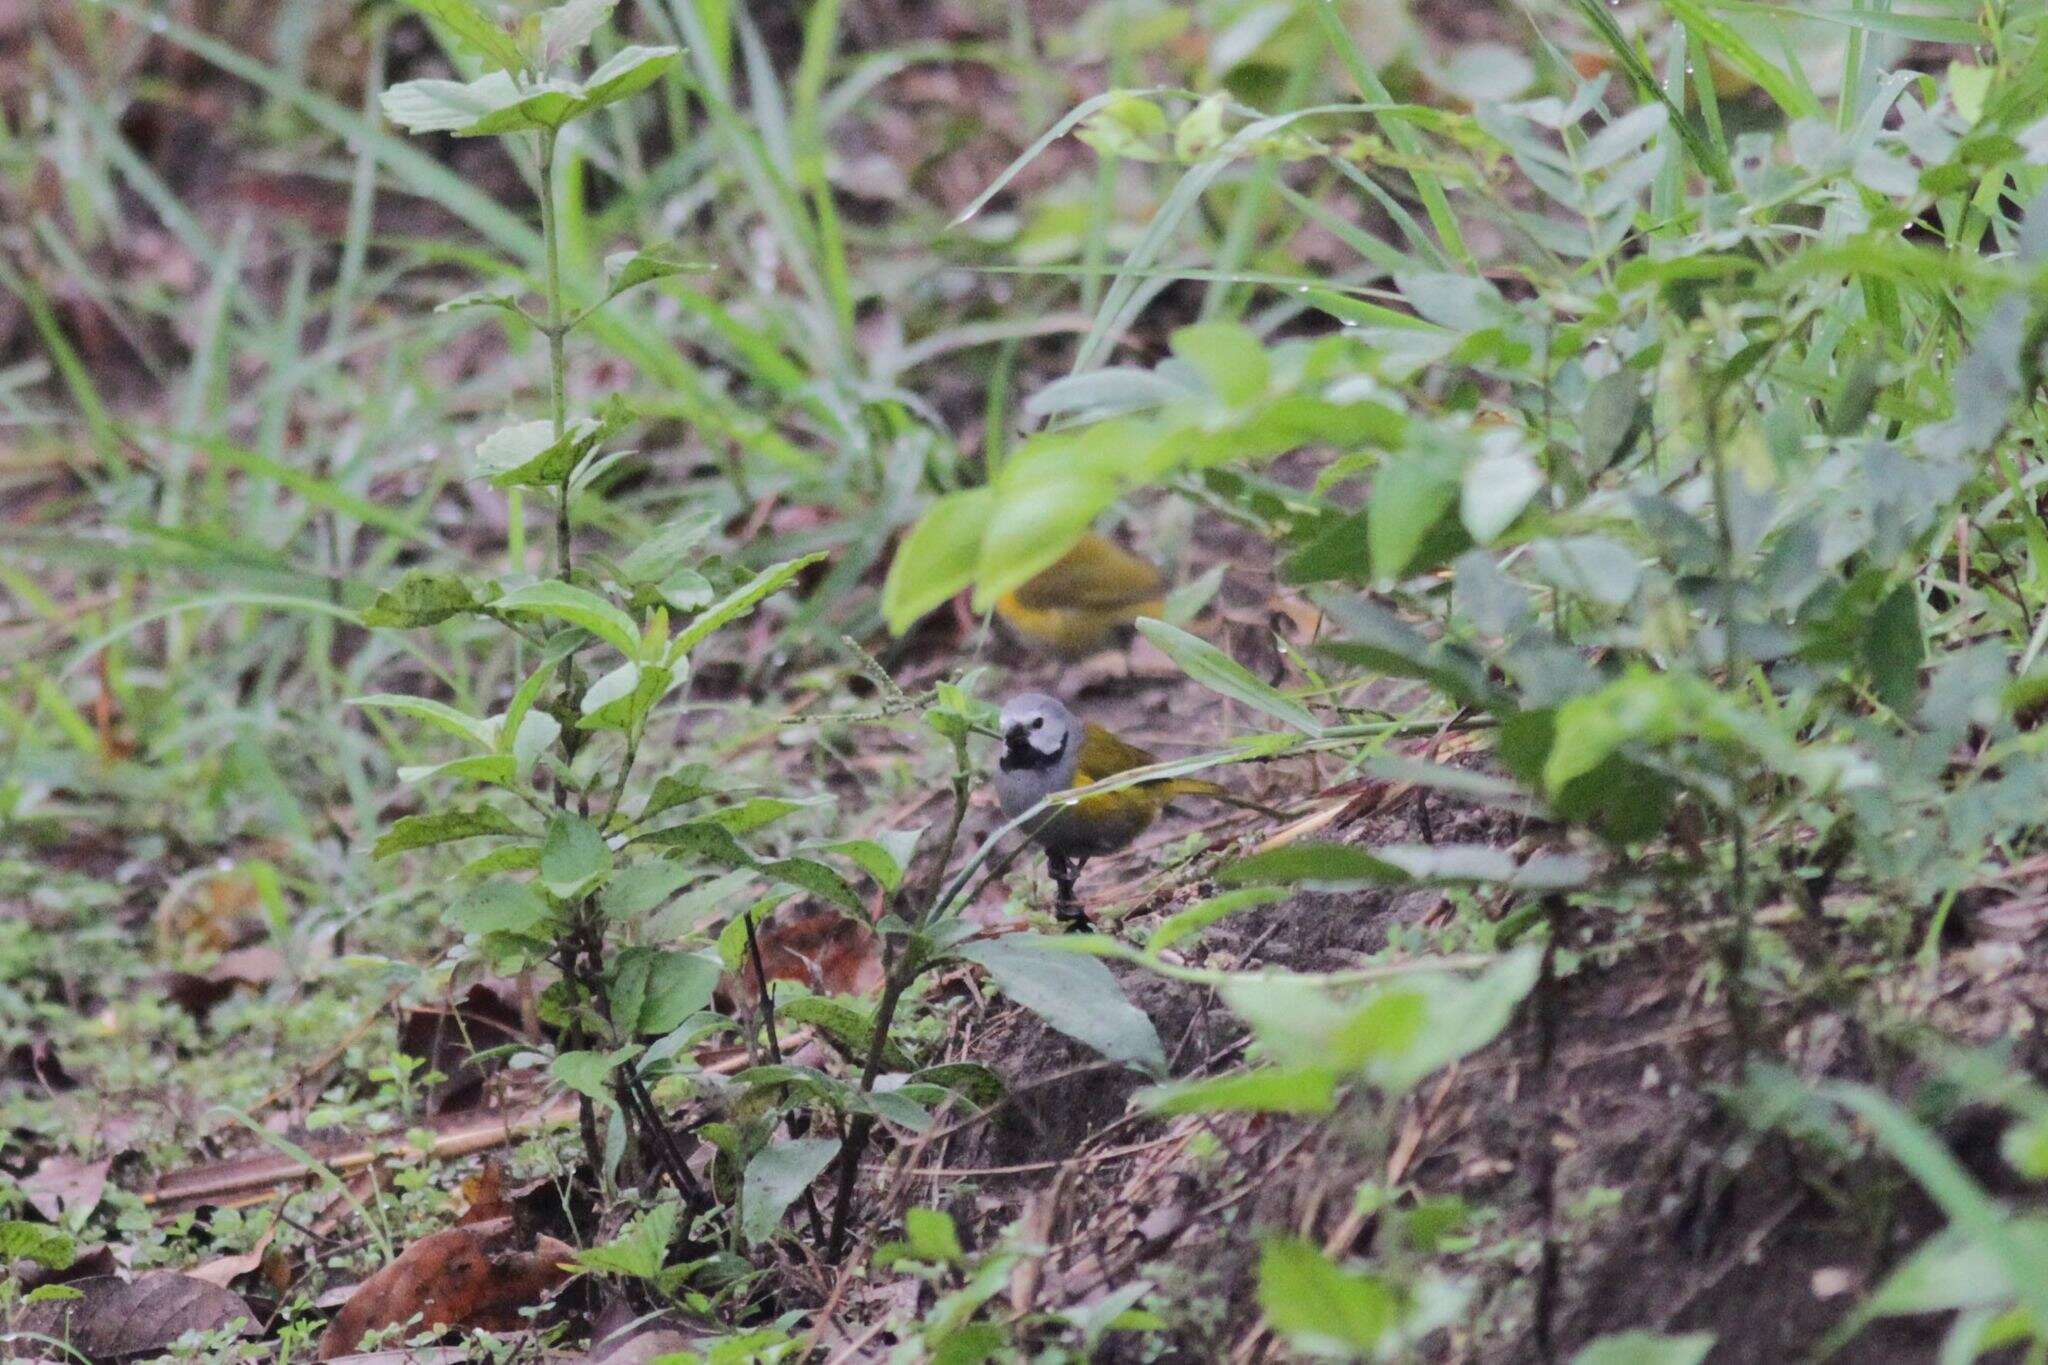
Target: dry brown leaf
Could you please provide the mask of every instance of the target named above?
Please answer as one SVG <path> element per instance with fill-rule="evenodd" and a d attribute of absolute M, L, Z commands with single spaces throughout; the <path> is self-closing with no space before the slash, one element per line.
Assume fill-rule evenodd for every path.
<path fill-rule="evenodd" d="M 458 1001 L 410 1009 L 400 1025 L 399 1043 L 405 1054 L 425 1060 L 428 1069 L 443 1076 L 430 1093 L 430 1111 L 439 1113 L 469 1107 L 480 1101 L 489 1069 L 475 1060 L 475 1054 L 525 1039 L 513 983 L 484 981 L 473 984 Z"/>
<path fill-rule="evenodd" d="M 67 1213 L 76 1212 L 81 1218 L 96 1208 L 104 1191 L 111 1162 L 107 1160 L 89 1161 L 59 1154 L 45 1158 L 31 1175 L 19 1182 L 19 1187 L 32 1207 L 53 1223 L 61 1221 Z"/>
<path fill-rule="evenodd" d="M 823 995 L 866 995 L 880 988 L 883 973 L 879 939 L 871 925 L 831 907 L 806 907 L 789 914 L 777 913 L 757 927 L 757 940 L 768 981 L 796 981 Z M 746 959 L 738 972 L 729 974 L 720 982 L 720 996 L 756 1004 L 759 993 L 753 963 Z"/>
<path fill-rule="evenodd" d="M 216 1332 L 240 1320 L 240 1336 L 254 1333 L 255 1314 L 240 1296 L 189 1275 L 159 1272 L 131 1281 L 108 1275 L 71 1281 L 68 1285 L 79 1297 L 30 1305 L 21 1319 L 17 1330 L 63 1341 L 81 1355 L 95 1359 L 159 1351 L 186 1332 Z"/>
<path fill-rule="evenodd" d="M 391 1263 L 359 1285 L 321 1339 L 317 1360 L 332 1360 L 353 1352 L 367 1332 L 408 1322 L 417 1315 L 423 1331 L 457 1326 L 506 1331 L 521 1326 L 520 1310 L 536 1305 L 569 1277 L 564 1266 L 574 1251 L 558 1240 L 541 1235 L 527 1248 L 510 1217 L 450 1228 L 417 1241 Z"/>

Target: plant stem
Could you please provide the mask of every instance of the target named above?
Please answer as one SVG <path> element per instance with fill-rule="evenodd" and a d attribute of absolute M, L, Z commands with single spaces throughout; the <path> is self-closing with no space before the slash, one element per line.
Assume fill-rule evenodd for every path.
<path fill-rule="evenodd" d="M 539 184 L 544 245 L 546 322 L 542 329 L 548 341 L 552 436 L 558 444 L 567 433 L 565 344 L 568 328 L 564 321 L 561 282 L 559 232 L 555 199 L 555 154 L 559 131 L 550 129 L 540 133 Z M 557 574 L 567 580 L 570 572 L 570 481 L 573 469 L 564 474 L 559 493 L 556 526 Z"/>

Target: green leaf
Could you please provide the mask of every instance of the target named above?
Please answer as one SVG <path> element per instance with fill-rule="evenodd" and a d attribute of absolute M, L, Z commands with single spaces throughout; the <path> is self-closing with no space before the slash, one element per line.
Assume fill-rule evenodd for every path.
<path fill-rule="evenodd" d="M 460 45 L 482 56 L 489 67 L 501 70 L 520 70 L 525 64 L 524 55 L 511 35 L 494 21 L 472 0 L 404 0 L 408 5 L 443 30 Z"/>
<path fill-rule="evenodd" d="M 1383 463 L 1374 477 L 1366 512 L 1370 565 L 1376 579 L 1392 583 L 1422 573 L 1449 561 L 1470 546 L 1470 538 L 1454 513 L 1461 491 L 1457 470 L 1438 452 L 1409 456 Z"/>
<path fill-rule="evenodd" d="M 1886 596 L 1870 616 L 1862 644 L 1862 661 L 1870 674 L 1879 699 L 1898 714 L 1910 715 L 1919 692 L 1920 669 L 1926 657 L 1926 644 L 1919 617 L 1919 593 L 1914 583 L 1902 583 Z"/>
<path fill-rule="evenodd" d="M 581 1251 L 576 1255 L 576 1264 L 588 1270 L 650 1281 L 657 1279 L 667 1265 L 669 1249 L 680 1223 L 680 1204 L 669 1198 L 643 1213 L 609 1243 Z"/>
<path fill-rule="evenodd" d="M 543 580 L 505 594 L 489 605 L 497 612 L 529 614 L 560 620 L 583 629 L 602 639 L 630 657 L 637 655 L 641 633 L 631 617 L 618 606 L 592 591 L 556 580 Z"/>
<path fill-rule="evenodd" d="M 584 693 L 580 708 L 583 715 L 587 716 L 617 701 L 630 697 L 639 686 L 641 675 L 640 665 L 630 660 L 591 683 Z"/>
<path fill-rule="evenodd" d="M 841 1144 L 837 1139 L 807 1138 L 778 1142 L 758 1152 L 748 1163 L 742 1181 L 741 1233 L 749 1244 L 758 1244 L 773 1233 L 786 1210 L 838 1155 Z"/>
<path fill-rule="evenodd" d="M 725 625 L 748 614 L 763 600 L 784 586 L 806 568 L 827 556 L 821 551 L 775 565 L 758 573 L 748 582 L 693 619 L 677 636 L 669 648 L 668 660 L 672 663 Z"/>
<path fill-rule="evenodd" d="M 0 1262 L 31 1260 L 53 1271 L 63 1271 L 72 1265 L 76 1257 L 76 1242 L 72 1237 L 57 1229 L 40 1223 L 18 1220 L 0 1221 Z"/>
<path fill-rule="evenodd" d="M 910 1083 L 941 1086 L 954 1092 L 977 1109 L 986 1109 L 1001 1101 L 1007 1090 L 1000 1076 L 990 1068 L 977 1063 L 960 1062 L 942 1064 L 917 1071 L 910 1077 Z"/>
<path fill-rule="evenodd" d="M 707 273 L 714 269 L 711 263 L 685 260 L 673 255 L 667 247 L 650 247 L 634 252 L 617 253 L 607 258 L 606 268 L 609 281 L 607 297 L 615 297 L 642 284 L 678 275 Z"/>
<path fill-rule="evenodd" d="M 448 917 L 462 932 L 480 935 L 493 932 L 528 933 L 547 920 L 550 913 L 548 906 L 532 887 L 524 883 L 496 880 L 478 885 L 453 906 Z"/>
<path fill-rule="evenodd" d="M 685 562 L 720 522 L 720 514 L 708 509 L 681 515 L 664 524 L 662 528 L 635 546 L 619 564 L 619 575 L 631 583 L 657 584 L 685 568 Z"/>
<path fill-rule="evenodd" d="M 638 1030 L 644 1034 L 667 1034 L 682 1024 L 686 1019 L 709 1006 L 721 972 L 720 964 L 699 954 L 670 950 L 656 950 L 647 980 L 645 995 L 639 1014 Z"/>
<path fill-rule="evenodd" d="M 1220 894 L 1168 917 L 1152 931 L 1145 944 L 1147 953 L 1157 953 L 1182 940 L 1197 934 L 1229 915 L 1286 899 L 1289 893 L 1277 888 L 1253 887 Z"/>
<path fill-rule="evenodd" d="M 873 1037 L 873 1017 L 864 1009 L 841 999 L 814 995 L 799 995 L 777 1004 L 777 1015 L 791 1022 L 810 1026 L 827 1035 L 851 1057 L 864 1061 Z M 913 1060 L 892 1037 L 884 1040 L 883 1063 L 892 1070 L 905 1071 L 913 1066 Z"/>
<path fill-rule="evenodd" d="M 1270 370 L 1266 350 L 1254 333 L 1240 323 L 1216 322 L 1183 327 L 1174 332 L 1169 340 L 1173 353 L 1199 373 L 1207 387 L 1227 404 L 1243 405 L 1261 396 L 1268 386 Z"/>
<path fill-rule="evenodd" d="M 607 881 L 598 896 L 598 908 L 604 916 L 616 922 L 630 923 L 653 911 L 684 885 L 702 874 L 702 870 L 679 860 L 638 863 L 618 870 Z"/>
<path fill-rule="evenodd" d="M 1371 1353 L 1400 1319 L 1399 1301 L 1393 1290 L 1377 1276 L 1342 1271 L 1311 1244 L 1291 1236 L 1271 1236 L 1264 1242 L 1259 1269 L 1258 1299 L 1269 1323 L 1298 1346 L 1309 1350 L 1350 1355 Z"/>
<path fill-rule="evenodd" d="M 1225 865 L 1217 872 L 1216 880 L 1227 885 L 1250 885 L 1306 883 L 1338 886 L 1350 884 L 1397 885 L 1410 880 L 1406 872 L 1364 848 L 1342 844 L 1303 841 L 1255 854 Z"/>
<path fill-rule="evenodd" d="M 888 831 L 873 838 L 845 840 L 825 845 L 823 851 L 839 853 L 849 858 L 887 891 L 893 892 L 899 887 L 924 830 L 920 827 L 907 830 Z"/>
<path fill-rule="evenodd" d="M 1518 518 L 1545 481 L 1542 473 L 1525 453 L 1516 447 L 1483 452 L 1468 465 L 1462 479 L 1460 495 L 1460 520 L 1473 541 L 1483 546 L 1491 543 Z"/>
<path fill-rule="evenodd" d="M 1141 1090 L 1133 1100 L 1155 1114 L 1165 1116 L 1195 1113 L 1247 1112 L 1301 1114 L 1328 1114 L 1334 1110 L 1337 1076 L 1331 1069 L 1310 1065 L 1263 1067 L 1225 1076 L 1197 1080 Z"/>
<path fill-rule="evenodd" d="M 515 778 L 523 781 L 529 776 L 540 757 L 560 736 L 561 724 L 553 715 L 543 711 L 528 710 L 522 717 L 512 742 L 512 754 Z"/>
<path fill-rule="evenodd" d="M 1639 437 L 1646 424 L 1647 408 L 1641 397 L 1641 377 L 1634 372 L 1624 369 L 1603 377 L 1591 384 L 1580 412 L 1579 422 L 1584 451 L 1586 473 L 1599 474 L 1625 456 Z"/>
<path fill-rule="evenodd" d="M 639 845 L 668 849 L 679 855 L 727 868 L 755 866 L 755 860 L 725 827 L 708 820 L 698 820 L 636 836 L 632 842 Z"/>
<path fill-rule="evenodd" d="M 479 602 L 469 587 L 455 574 L 415 570 L 403 576 L 396 586 L 380 593 L 362 615 L 364 626 L 410 628 L 432 625 L 476 608 Z"/>
<path fill-rule="evenodd" d="M 1139 618 L 1136 628 L 1189 676 L 1211 690 L 1263 712 L 1313 737 L 1322 734 L 1322 725 L 1308 709 L 1264 682 L 1214 645 L 1167 623 L 1149 618 Z"/>
<path fill-rule="evenodd" d="M 553 894 L 566 900 L 581 894 L 593 880 L 605 873 L 611 866 L 612 852 L 602 835 L 590 821 L 570 813 L 556 815 L 549 826 L 541 849 L 540 878 Z"/>
<path fill-rule="evenodd" d="M 401 694 L 373 694 L 350 699 L 349 705 L 394 710 L 428 722 L 449 733 L 486 749 L 494 749 L 496 745 L 496 729 L 489 721 L 469 715 L 445 704 L 428 699 Z"/>
<path fill-rule="evenodd" d="M 550 1071 L 554 1079 L 572 1091 L 601 1102 L 610 1100 L 607 1084 L 611 1073 L 641 1050 L 638 1045 L 628 1044 L 609 1053 L 600 1053 L 586 1050 L 561 1053 L 553 1061 Z"/>
<path fill-rule="evenodd" d="M 653 84 L 678 58 L 680 50 L 671 46 L 627 46 L 594 70 L 581 87 L 582 103 L 575 117 L 627 98 Z"/>
<path fill-rule="evenodd" d="M 375 844 L 372 851 L 372 860 L 381 860 L 400 852 L 469 838 L 494 835 L 515 835 L 525 833 L 506 815 L 492 807 L 474 807 L 406 816 L 395 822 Z"/>
<path fill-rule="evenodd" d="M 917 620 L 971 585 L 982 539 L 994 504 L 992 489 L 982 488 L 948 494 L 936 500 L 902 541 L 890 565 L 882 591 L 882 608 L 891 632 L 900 636 Z"/>
<path fill-rule="evenodd" d="M 466 292 L 452 297 L 435 306 L 435 314 L 450 313 L 484 307 L 495 307 L 515 315 L 524 316 L 520 303 L 520 294 L 515 290 L 503 288 L 484 288 Z"/>
<path fill-rule="evenodd" d="M 913 1259 L 932 1264 L 954 1264 L 967 1257 L 952 1216 L 941 1211 L 925 1208 L 911 1208 L 904 1215 L 905 1248 Z"/>
<path fill-rule="evenodd" d="M 1601 1337 L 1590 1343 L 1573 1357 L 1572 1365 L 1703 1365 L 1715 1341 L 1715 1335 L 1704 1331 L 1677 1336 L 1665 1336 L 1643 1331 L 1629 1331 Z"/>
<path fill-rule="evenodd" d="M 805 858 L 789 858 L 759 865 L 759 871 L 763 876 L 804 890 L 857 913 L 864 910 L 863 902 L 852 886 L 834 870 L 820 863 Z"/>
<path fill-rule="evenodd" d="M 1050 946 L 1049 941 L 1037 935 L 1011 935 L 962 946 L 957 955 L 985 967 L 1001 991 L 1060 1031 L 1114 1060 L 1157 1073 L 1165 1068 L 1165 1055 L 1151 1019 L 1130 1003 L 1114 977 L 1100 961 Z"/>
<path fill-rule="evenodd" d="M 585 46 L 614 10 L 619 0 L 568 0 L 543 11 L 536 17 L 539 41 L 538 56 L 542 67 L 551 67 Z"/>
<path fill-rule="evenodd" d="M 590 417 L 569 422 L 560 441 L 554 437 L 552 422 L 545 420 L 528 421 L 498 429 L 478 445 L 474 467 L 475 476 L 488 479 L 495 487 L 560 487 L 605 435 L 604 423 Z"/>
<path fill-rule="evenodd" d="M 441 778 L 451 778 L 509 787 L 516 778 L 515 760 L 506 754 L 468 755 L 438 765 L 413 765 L 399 768 L 397 774 L 400 781 L 410 784 Z"/>
<path fill-rule="evenodd" d="M 772 797 L 758 797 L 749 799 L 739 805 L 718 809 L 704 818 L 722 826 L 737 836 L 762 828 L 815 803 Z"/>
<path fill-rule="evenodd" d="M 696 800 L 717 790 L 710 780 L 711 770 L 707 764 L 695 763 L 686 765 L 674 773 L 659 777 L 638 818 L 642 823 L 678 805 Z"/>

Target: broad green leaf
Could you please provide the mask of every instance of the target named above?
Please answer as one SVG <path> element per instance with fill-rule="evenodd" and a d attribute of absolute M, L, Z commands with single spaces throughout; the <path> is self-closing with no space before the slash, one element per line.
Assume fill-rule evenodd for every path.
<path fill-rule="evenodd" d="M 524 55 L 511 35 L 491 18 L 474 0 L 404 0 L 408 5 L 431 21 L 464 47 L 482 56 L 489 67 L 500 70 L 520 70 L 526 65 Z"/>
<path fill-rule="evenodd" d="M 578 116 L 629 97 L 653 84 L 678 58 L 679 50 L 671 46 L 629 46 L 622 49 L 592 72 L 581 87 L 582 104 L 576 112 Z"/>
<path fill-rule="evenodd" d="M 1262 1067 L 1238 1073 L 1145 1089 L 1134 1096 L 1134 1101 L 1157 1115 L 1167 1116 L 1194 1113 L 1248 1112 L 1302 1114 L 1327 1114 L 1334 1110 L 1337 1076 L 1330 1068 L 1308 1065 Z"/>
<path fill-rule="evenodd" d="M 802 889 L 849 910 L 861 912 L 865 907 L 858 893 L 834 870 L 813 860 L 802 858 L 789 858 L 759 865 L 759 872 L 764 876 Z"/>
<path fill-rule="evenodd" d="M 700 510 L 675 517 L 654 534 L 639 542 L 619 564 L 619 575 L 630 582 L 652 584 L 661 582 L 684 568 L 685 562 L 718 526 L 721 517 L 716 511 Z"/>
<path fill-rule="evenodd" d="M 564 813 L 556 816 L 549 827 L 541 849 L 540 878 L 552 893 L 566 899 L 579 894 L 611 867 L 612 853 L 601 834 L 591 822 L 575 814 Z"/>
<path fill-rule="evenodd" d="M 553 715 L 543 711 L 530 710 L 525 713 L 513 738 L 512 748 L 515 776 L 522 781 L 528 777 L 541 756 L 560 736 L 561 726 Z"/>
<path fill-rule="evenodd" d="M 864 1062 L 872 1042 L 874 1016 L 843 999 L 813 995 L 800 995 L 777 1004 L 777 1016 L 792 1023 L 811 1026 L 828 1036 L 856 1062 Z M 912 1059 L 892 1037 L 884 1040 L 883 1063 L 892 1070 L 905 1071 L 913 1067 Z"/>
<path fill-rule="evenodd" d="M 1174 354 L 1196 370 L 1211 390 L 1228 405 L 1247 404 L 1264 393 L 1269 381 L 1269 364 L 1264 346 L 1249 329 L 1235 322 L 1215 322 L 1183 327 L 1174 332 L 1169 341 Z"/>
<path fill-rule="evenodd" d="M 710 263 L 684 260 L 671 254 L 666 248 L 650 247 L 634 252 L 617 253 L 607 258 L 608 296 L 614 297 L 642 284 L 678 275 L 707 273 L 714 269 Z"/>
<path fill-rule="evenodd" d="M 1114 977 L 1100 961 L 1047 945 L 1047 940 L 1035 935 L 1011 935 L 962 946 L 957 954 L 986 968 L 1000 990 L 1059 1030 L 1114 1060 L 1156 1073 L 1164 1069 L 1166 1056 L 1150 1018 L 1130 1003 Z"/>
<path fill-rule="evenodd" d="M 910 1078 L 912 1083 L 936 1085 L 953 1091 L 977 1109 L 985 1109 L 999 1102 L 1007 1091 L 1001 1077 L 991 1069 L 978 1063 L 944 1063 L 915 1072 Z"/>
<path fill-rule="evenodd" d="M 1307 708 L 1270 686 L 1211 643 L 1178 628 L 1150 618 L 1140 618 L 1136 628 L 1193 679 L 1213 691 L 1272 716 L 1312 737 L 1321 734 L 1323 726 Z"/>
<path fill-rule="evenodd" d="M 976 612 L 988 611 L 1005 594 L 1056 563 L 1085 534 L 1096 517 L 1116 498 L 1117 486 L 1105 478 L 1082 472 L 1067 471 L 1026 480 L 1011 476 L 1021 456 L 1013 456 L 1001 491 L 1000 511 L 991 517 L 980 546 L 974 574 L 975 588 L 971 603 Z"/>
<path fill-rule="evenodd" d="M 639 1015 L 639 1031 L 644 1034 L 668 1034 L 691 1016 L 709 1007 L 721 972 L 720 964 L 699 954 L 659 949 L 648 976 L 645 996 Z"/>
<path fill-rule="evenodd" d="M 614 702 L 630 697 L 638 687 L 641 675 L 640 665 L 630 660 L 592 682 L 583 695 L 581 706 L 582 713 L 587 716 Z"/>
<path fill-rule="evenodd" d="M 409 628 L 433 625 L 475 608 L 480 604 L 471 589 L 456 574 L 419 570 L 407 572 L 393 588 L 379 593 L 372 605 L 364 610 L 362 619 L 364 626 Z"/>
<path fill-rule="evenodd" d="M 372 859 L 381 860 L 400 852 L 480 836 L 520 834 L 524 832 L 506 815 L 492 807 L 475 807 L 412 815 L 398 820 L 377 840 L 372 852 Z"/>
<path fill-rule="evenodd" d="M 641 1215 L 609 1243 L 578 1252 L 575 1263 L 588 1270 L 650 1281 L 658 1278 L 668 1262 L 669 1249 L 680 1223 L 681 1209 L 675 1199 L 666 1199 Z"/>
<path fill-rule="evenodd" d="M 441 778 L 450 778 L 510 787 L 516 776 L 514 759 L 508 755 L 490 754 L 467 756 L 436 765 L 418 765 L 402 767 L 396 772 L 400 781 L 410 784 Z"/>
<path fill-rule="evenodd" d="M 1449 561 L 1470 546 L 1470 538 L 1454 513 L 1460 496 L 1459 471 L 1442 452 L 1432 452 L 1405 456 L 1382 464 L 1374 476 L 1366 511 L 1368 548 L 1372 573 L 1380 582 L 1391 583 L 1420 574 Z"/>
<path fill-rule="evenodd" d="M 1481 545 L 1490 544 L 1516 520 L 1543 485 L 1543 475 L 1526 453 L 1517 448 L 1492 449 L 1476 457 L 1465 469 L 1460 492 L 1460 518 L 1471 539 Z"/>
<path fill-rule="evenodd" d="M 52 1271 L 67 1270 L 76 1259 L 76 1242 L 71 1236 L 55 1228 L 39 1223 L 20 1220 L 0 1221 L 0 1263 L 32 1261 Z"/>
<path fill-rule="evenodd" d="M 778 1142 L 761 1150 L 748 1163 L 742 1181 L 741 1233 L 749 1244 L 756 1244 L 771 1236 L 787 1209 L 837 1157 L 841 1144 L 837 1139 L 807 1138 Z"/>
<path fill-rule="evenodd" d="M 1160 923 L 1151 933 L 1145 944 L 1147 952 L 1157 953 L 1182 940 L 1197 934 L 1229 915 L 1286 899 L 1288 893 L 1278 888 L 1252 887 L 1223 893 L 1176 913 Z"/>
<path fill-rule="evenodd" d="M 631 841 L 636 845 L 669 849 L 674 854 L 725 868 L 754 866 L 755 860 L 725 827 L 708 820 L 698 820 L 638 835 Z"/>
<path fill-rule="evenodd" d="M 633 620 L 623 609 L 592 591 L 557 580 L 543 580 L 502 595 L 489 606 L 496 612 L 530 614 L 563 621 L 591 632 L 630 657 L 637 654 L 640 632 Z"/>
<path fill-rule="evenodd" d="M 884 890 L 893 892 L 899 887 L 924 830 L 920 827 L 907 830 L 887 831 L 873 838 L 845 840 L 825 845 L 822 851 L 839 853 L 847 857 L 873 878 Z"/>
<path fill-rule="evenodd" d="M 609 1100 L 608 1081 L 611 1073 L 641 1051 L 637 1044 L 629 1044 L 607 1053 L 584 1050 L 561 1053 L 553 1061 L 549 1071 L 557 1081 L 572 1091 L 602 1102 Z"/>
<path fill-rule="evenodd" d="M 514 314 L 521 314 L 520 295 L 516 290 L 501 288 L 486 288 L 466 292 L 443 301 L 434 308 L 436 313 L 449 313 L 483 307 L 495 307 Z"/>
<path fill-rule="evenodd" d="M 1275 1235 L 1265 1240 L 1259 1267 L 1258 1301 L 1272 1327 L 1305 1349 L 1358 1357 L 1371 1353 L 1400 1320 L 1399 1300 L 1395 1292 L 1376 1276 L 1340 1270 L 1312 1245 L 1295 1237 Z"/>
<path fill-rule="evenodd" d="M 735 835 L 743 835 L 771 824 L 814 803 L 774 797 L 755 797 L 735 806 L 720 808 L 704 818 L 722 826 Z"/>
<path fill-rule="evenodd" d="M 806 568 L 824 558 L 826 553 L 822 551 L 775 565 L 758 573 L 748 582 L 693 619 L 676 637 L 669 648 L 668 659 L 672 663 L 688 654 L 691 649 L 727 624 L 748 614 L 763 600 L 787 584 Z"/>
<path fill-rule="evenodd" d="M 465 933 L 480 935 L 493 932 L 528 933 L 548 919 L 550 913 L 547 904 L 532 887 L 524 883 L 496 880 L 475 887 L 451 908 L 448 918 Z"/>
<path fill-rule="evenodd" d="M 912 1258 L 930 1264 L 953 1264 L 964 1260 L 966 1256 L 953 1217 L 939 1210 L 913 1207 L 904 1214 L 905 1247 Z"/>
<path fill-rule="evenodd" d="M 428 722 L 449 733 L 488 749 L 495 748 L 496 740 L 495 727 L 487 720 L 469 715 L 445 704 L 428 699 L 401 694 L 373 694 L 350 699 L 349 705 L 393 710 Z"/>
<path fill-rule="evenodd" d="M 584 47 L 613 12 L 619 0 L 567 0 L 540 12 L 536 17 L 539 42 L 538 54 L 542 67 L 551 67 Z"/>
<path fill-rule="evenodd" d="M 1665 1336 L 1643 1331 L 1630 1331 L 1601 1337 L 1580 1350 L 1573 1358 L 1572 1365 L 1703 1365 L 1716 1340 L 1713 1333 L 1699 1332 L 1675 1336 Z"/>
<path fill-rule="evenodd" d="M 608 919 L 629 924 L 653 911 L 683 886 L 703 874 L 701 869 L 679 860 L 638 863 L 619 869 L 607 880 L 598 897 L 598 908 Z"/>
<path fill-rule="evenodd" d="M 1350 845 L 1306 841 L 1290 844 L 1228 863 L 1218 871 L 1216 880 L 1227 885 L 1282 884 L 1307 883 L 1325 885 L 1367 884 L 1376 885 L 1397 885 L 1410 880 L 1407 873 L 1364 848 Z"/>
<path fill-rule="evenodd" d="M 477 448 L 474 468 L 475 476 L 485 478 L 498 487 L 560 487 L 604 435 L 604 424 L 594 418 L 582 418 L 569 422 L 560 441 L 554 437 L 552 422 L 543 419 L 505 426 L 487 437 Z"/>
<path fill-rule="evenodd" d="M 664 775 L 658 779 L 638 818 L 643 822 L 676 806 L 697 800 L 718 790 L 711 780 L 711 771 L 708 765 L 697 763 L 686 765 L 674 773 Z"/>
<path fill-rule="evenodd" d="M 989 488 L 947 494 L 934 502 L 899 545 L 881 591 L 883 611 L 891 632 L 900 635 L 922 616 L 970 586 L 995 496 Z"/>

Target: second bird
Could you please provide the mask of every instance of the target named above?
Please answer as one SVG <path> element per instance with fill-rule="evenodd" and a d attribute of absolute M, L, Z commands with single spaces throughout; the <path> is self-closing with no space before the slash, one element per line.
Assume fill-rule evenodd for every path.
<path fill-rule="evenodd" d="M 1013 696 L 1002 709 L 1000 723 L 1003 747 L 992 784 L 1005 815 L 1016 819 L 1047 797 L 1157 762 L 1156 756 L 1121 740 L 1097 724 L 1084 724 L 1058 699 L 1037 692 Z M 1047 855 L 1049 872 L 1058 890 L 1056 914 L 1072 928 L 1086 928 L 1088 920 L 1074 894 L 1074 882 L 1087 859 L 1121 850 L 1131 844 L 1177 796 L 1201 796 L 1232 800 L 1227 789 L 1205 780 L 1170 778 L 1143 782 L 1046 810 L 1028 829 Z"/>
<path fill-rule="evenodd" d="M 1075 660 L 1108 646 L 1140 616 L 1159 616 L 1164 608 L 1165 579 L 1157 567 L 1125 551 L 1098 534 L 1085 534 L 1060 560 L 996 601 L 996 612 L 1024 642 L 1062 659 Z"/>

